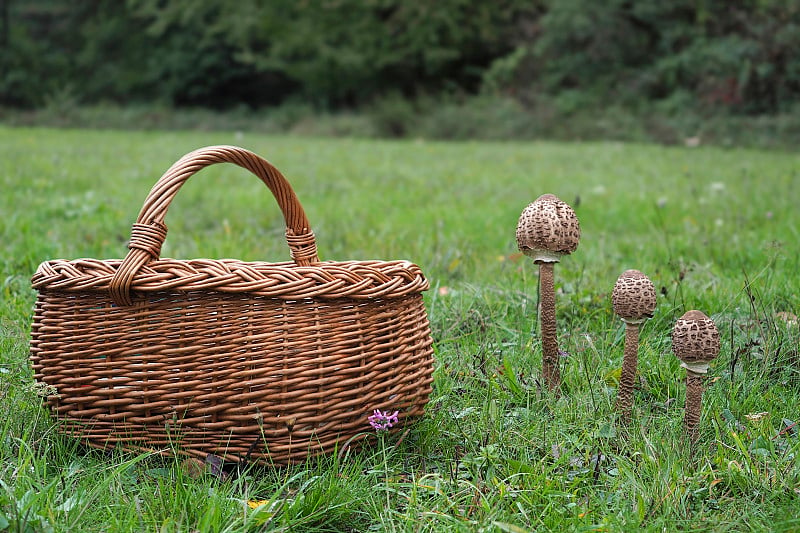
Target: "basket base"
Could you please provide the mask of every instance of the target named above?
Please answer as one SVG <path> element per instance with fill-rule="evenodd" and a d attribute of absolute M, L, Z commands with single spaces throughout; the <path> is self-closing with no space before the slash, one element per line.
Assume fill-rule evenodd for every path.
<path fill-rule="evenodd" d="M 265 462 L 283 464 L 330 451 L 357 434 L 371 430 L 367 420 L 373 409 L 398 410 L 403 421 L 421 416 L 431 390 L 433 359 L 429 324 L 420 294 L 373 300 L 285 300 L 250 295 L 201 292 L 155 292 L 127 307 L 116 307 L 105 294 L 42 290 L 36 305 L 32 330 L 31 357 L 36 379 L 57 391 L 48 400 L 63 431 L 95 447 L 184 453 L 198 457 L 213 454 L 235 462 L 246 456 Z"/>
<path fill-rule="evenodd" d="M 60 433 L 79 440 L 85 445 L 102 450 L 118 450 L 137 453 L 150 453 L 167 457 L 179 456 L 194 457 L 204 460 L 209 456 L 216 456 L 228 463 L 245 462 L 284 466 L 303 462 L 311 458 L 335 452 L 343 447 L 353 448 L 373 434 L 367 431 L 351 435 L 337 435 L 325 446 L 319 439 L 309 438 L 293 440 L 289 438 L 267 440 L 262 436 L 222 436 L 211 434 L 204 435 L 190 434 L 164 429 L 159 437 L 154 429 L 131 425 L 107 423 L 78 419 L 60 418 L 56 428 Z M 411 413 L 403 419 L 404 426 L 397 426 L 390 431 L 398 431 L 423 415 L 421 411 L 417 413 Z"/>

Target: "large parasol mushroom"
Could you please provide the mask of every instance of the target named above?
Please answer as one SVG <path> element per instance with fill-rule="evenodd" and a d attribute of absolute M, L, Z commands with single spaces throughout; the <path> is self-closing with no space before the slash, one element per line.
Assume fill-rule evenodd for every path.
<path fill-rule="evenodd" d="M 701 415 L 701 411 L 703 388 L 703 377 L 707 372 L 711 361 L 716 358 L 720 350 L 720 337 L 716 326 L 710 318 L 700 311 L 691 310 L 678 319 L 673 329 L 672 336 L 673 352 L 682 362 L 681 366 L 687 370 L 686 385 L 685 428 L 693 444 L 698 436 L 698 428 Z"/>
<path fill-rule="evenodd" d="M 560 387 L 560 374 L 558 360 L 558 353 L 553 266 L 564 255 L 574 252 L 578 245 L 580 237 L 580 226 L 577 216 L 571 207 L 552 194 L 544 194 L 526 207 L 520 215 L 516 231 L 516 239 L 520 251 L 531 258 L 539 267 L 539 314 L 541 329 L 543 358 L 542 369 L 545 381 L 550 391 Z"/>
<path fill-rule="evenodd" d="M 627 270 L 619 276 L 612 293 L 612 303 L 614 311 L 625 323 L 625 338 L 623 364 L 619 384 L 616 407 L 620 415 L 620 423 L 625 424 L 629 423 L 631 414 L 633 389 L 637 367 L 640 324 L 652 317 L 656 306 L 656 295 L 654 285 L 646 275 L 637 270 Z"/>

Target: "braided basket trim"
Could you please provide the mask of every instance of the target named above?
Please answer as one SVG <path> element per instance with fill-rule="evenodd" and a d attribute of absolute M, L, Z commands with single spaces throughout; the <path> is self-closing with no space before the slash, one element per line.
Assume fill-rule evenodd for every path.
<path fill-rule="evenodd" d="M 131 286 L 134 291 L 149 292 L 169 290 L 182 291 L 210 290 L 229 293 L 243 293 L 284 299 L 315 298 L 348 298 L 361 299 L 405 296 L 427 290 L 429 283 L 418 266 L 408 261 L 374 261 L 318 262 L 308 266 L 299 266 L 293 262 L 268 263 L 264 262 L 246 262 L 232 259 L 216 260 L 207 259 L 179 260 L 163 258 L 147 263 L 136 275 Z M 35 290 L 82 291 L 108 291 L 112 278 L 123 261 L 116 260 L 78 259 L 72 261 L 54 260 L 41 263 L 32 278 L 32 285 Z"/>

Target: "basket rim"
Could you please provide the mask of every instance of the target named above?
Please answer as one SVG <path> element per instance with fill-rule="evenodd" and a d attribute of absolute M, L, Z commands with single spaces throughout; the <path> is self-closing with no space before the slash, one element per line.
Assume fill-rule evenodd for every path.
<path fill-rule="evenodd" d="M 429 283 L 419 266 L 407 260 L 322 261 L 302 266 L 293 261 L 277 262 L 243 261 L 236 259 L 197 259 L 183 260 L 162 258 L 152 261 L 141 268 L 132 281 L 131 289 L 138 292 L 185 291 L 213 291 L 231 293 L 243 293 L 287 299 L 318 297 L 323 298 L 353 298 L 358 299 L 398 297 L 429 290 Z M 32 287 L 38 291 L 53 290 L 68 292 L 109 292 L 113 278 L 124 260 L 81 258 L 72 260 L 56 259 L 42 262 L 31 279 Z"/>

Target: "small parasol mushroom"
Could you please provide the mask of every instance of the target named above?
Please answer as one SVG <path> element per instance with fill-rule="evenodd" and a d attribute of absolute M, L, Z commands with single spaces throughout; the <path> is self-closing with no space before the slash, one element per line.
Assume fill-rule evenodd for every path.
<path fill-rule="evenodd" d="M 630 421 L 633 389 L 637 367 L 639 336 L 639 327 L 647 318 L 652 318 L 656 305 L 656 295 L 654 285 L 646 275 L 637 270 L 627 270 L 618 277 L 612 293 L 612 303 L 614 311 L 625 323 L 625 338 L 623 364 L 620 379 L 616 406 L 619 413 L 621 423 L 626 424 Z"/>
<path fill-rule="evenodd" d="M 557 389 L 560 385 L 556 320 L 553 264 L 559 262 L 561 257 L 576 250 L 580 237 L 580 228 L 578 218 L 571 207 L 552 194 L 544 194 L 526 207 L 520 215 L 516 231 L 516 239 L 520 251 L 533 259 L 534 263 L 539 265 L 539 313 L 541 328 L 543 359 L 542 369 L 545 381 L 550 390 Z"/>
<path fill-rule="evenodd" d="M 710 318 L 700 311 L 690 310 L 677 320 L 672 333 L 673 352 L 682 362 L 681 366 L 687 369 L 686 386 L 685 428 L 693 444 L 698 436 L 698 429 L 701 413 L 703 386 L 703 377 L 707 372 L 711 361 L 716 358 L 720 350 L 720 337 L 716 326 Z"/>

